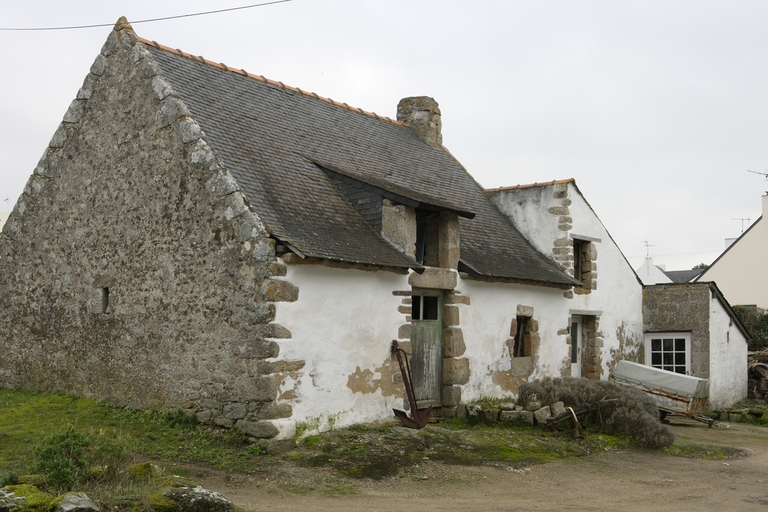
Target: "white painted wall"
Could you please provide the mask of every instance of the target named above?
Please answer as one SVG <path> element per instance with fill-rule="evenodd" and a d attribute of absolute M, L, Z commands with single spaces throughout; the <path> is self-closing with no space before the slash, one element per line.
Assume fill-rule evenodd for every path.
<path fill-rule="evenodd" d="M 720 409 L 729 407 L 747 396 L 748 387 L 747 368 L 747 341 L 735 324 L 721 302 L 710 292 L 710 385 L 709 406 L 714 409 Z"/>
<path fill-rule="evenodd" d="M 403 298 L 392 295 L 394 290 L 408 290 L 407 276 L 382 271 L 376 272 L 331 268 L 319 265 L 289 265 L 285 279 L 299 287 L 299 300 L 292 303 L 278 303 L 275 322 L 290 330 L 292 338 L 278 341 L 281 348 L 278 360 L 304 360 L 306 364 L 295 377 L 288 377 L 281 384 L 278 396 L 289 396 L 295 392 L 296 398 L 281 399 L 293 406 L 293 421 L 306 422 L 309 428 L 325 429 L 393 417 L 392 408 L 403 409 L 403 396 L 386 396 L 381 387 L 391 387 L 392 370 L 399 374 L 397 363 L 391 364 L 390 348 L 392 339 L 397 339 L 399 326 L 405 322 L 405 316 L 397 311 Z M 348 385 L 350 374 L 366 375 L 370 386 L 369 392 L 353 392 Z"/>
<path fill-rule="evenodd" d="M 512 361 L 505 341 L 513 337 L 510 333 L 511 322 L 515 319 L 518 305 L 531 306 L 534 310 L 533 319 L 539 323 L 540 346 L 534 359 L 535 369 L 531 379 L 547 376 L 560 376 L 564 360 L 568 358 L 569 348 L 565 335 L 558 335 L 558 330 L 568 328 L 568 315 L 561 289 L 502 283 L 492 283 L 461 279 L 456 287 L 461 294 L 470 297 L 471 306 L 460 306 L 460 317 L 461 327 L 467 349 L 464 355 L 470 362 L 470 382 L 462 387 L 462 400 L 466 402 L 485 397 L 503 397 L 517 394 L 494 382 L 494 374 L 510 371 Z"/>
<path fill-rule="evenodd" d="M 503 189 L 494 192 L 494 201 L 536 247 L 547 255 L 554 258 L 553 252 L 554 240 L 563 236 L 591 241 L 597 250 L 597 289 L 586 295 L 574 294 L 573 299 L 563 299 L 561 293 L 559 303 L 561 328 L 567 327 L 568 312 L 578 312 L 599 314 L 599 330 L 604 336 L 602 378 L 607 378 L 614 363 L 624 357 L 636 361 L 642 352 L 643 334 L 642 309 L 642 286 L 636 274 L 594 211 L 575 185 L 573 179 L 537 185 Z M 551 214 L 549 209 L 562 207 L 562 198 L 554 198 L 555 190 L 566 191 L 570 202 L 568 215 L 571 219 L 571 230 L 564 232 L 558 228 L 559 216 Z M 550 367 L 560 362 L 554 360 L 544 364 Z"/>
<path fill-rule="evenodd" d="M 768 271 L 765 264 L 768 251 L 768 194 L 762 197 L 762 217 L 752 225 L 748 231 L 725 251 L 697 280 L 703 282 L 713 280 L 731 305 L 756 305 L 761 308 L 768 309 Z"/>

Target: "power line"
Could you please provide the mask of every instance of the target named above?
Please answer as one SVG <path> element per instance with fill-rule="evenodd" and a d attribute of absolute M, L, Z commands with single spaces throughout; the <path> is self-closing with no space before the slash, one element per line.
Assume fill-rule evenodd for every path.
<path fill-rule="evenodd" d="M 207 15 L 253 8 L 288 2 L 293 0 L 274 0 L 266 2 L 237 7 L 194 13 L 133 21 L 129 21 L 132 25 L 136 24 L 170 20 L 175 19 Z M 67 30 L 84 29 L 115 26 L 114 23 L 106 23 L 85 25 L 54 27 L 32 27 L 22 28 L 0 27 L 0 31 L 44 31 Z"/>

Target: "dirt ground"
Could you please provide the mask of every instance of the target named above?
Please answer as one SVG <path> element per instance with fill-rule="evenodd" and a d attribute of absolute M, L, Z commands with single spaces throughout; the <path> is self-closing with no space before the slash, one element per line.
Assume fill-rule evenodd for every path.
<path fill-rule="evenodd" d="M 277 461 L 264 473 L 256 475 L 239 475 L 211 474 L 201 480 L 202 485 L 220 492 L 246 511 L 285 511 L 308 510 L 337 511 L 401 511 L 424 510 L 459 511 L 559 511 L 568 510 L 591 511 L 671 511 L 702 510 L 735 511 L 768 509 L 768 427 L 734 423 L 727 428 L 707 426 L 685 418 L 673 416 L 669 418 L 679 444 L 701 443 L 734 448 L 749 455 L 721 460 L 704 460 L 667 455 L 663 453 L 624 448 L 574 460 L 563 460 L 521 468 L 483 466 L 477 467 L 453 466 L 425 460 L 402 476 L 379 481 L 343 478 L 329 468 L 303 468 Z"/>

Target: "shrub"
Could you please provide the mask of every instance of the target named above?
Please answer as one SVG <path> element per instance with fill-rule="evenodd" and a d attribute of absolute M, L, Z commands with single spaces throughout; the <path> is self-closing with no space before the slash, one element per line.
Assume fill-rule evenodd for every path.
<path fill-rule="evenodd" d="M 32 470 L 44 474 L 46 488 L 58 490 L 58 492 L 71 490 L 81 476 L 86 465 L 85 454 L 91 443 L 89 436 L 75 430 L 72 425 L 68 429 L 48 436 L 34 449 L 36 458 Z"/>
<path fill-rule="evenodd" d="M 60 432 L 54 433 L 45 438 L 34 448 L 35 460 L 31 470 L 43 474 L 43 485 L 46 489 L 61 492 L 72 490 L 75 485 L 90 477 L 96 479 L 110 481 L 116 478 L 131 455 L 121 436 L 95 435 L 77 431 L 73 425 Z"/>
<path fill-rule="evenodd" d="M 674 440 L 674 434 L 670 427 L 659 422 L 659 412 L 652 398 L 639 390 L 612 382 L 569 377 L 569 378 L 549 378 L 523 383 L 520 388 L 519 403 L 524 404 L 533 399 L 540 401 L 544 405 L 550 405 L 561 400 L 565 405 L 577 409 L 607 399 L 616 399 L 617 401 L 603 406 L 598 410 L 587 414 L 583 419 L 582 424 L 587 427 L 595 428 L 603 433 L 621 435 L 634 439 L 640 445 L 647 448 L 657 448 L 671 445 Z"/>

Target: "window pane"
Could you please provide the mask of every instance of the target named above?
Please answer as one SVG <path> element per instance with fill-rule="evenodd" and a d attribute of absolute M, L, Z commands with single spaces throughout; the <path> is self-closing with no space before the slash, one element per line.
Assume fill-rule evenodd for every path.
<path fill-rule="evenodd" d="M 438 297 L 432 296 L 424 296 L 423 299 L 424 308 L 423 313 L 423 320 L 438 320 Z"/>
<path fill-rule="evenodd" d="M 686 357 L 685 353 L 675 353 L 674 356 L 676 365 L 680 365 L 684 367 L 686 363 Z"/>
<path fill-rule="evenodd" d="M 667 371 L 674 371 L 674 367 L 672 366 L 664 366 L 663 369 Z"/>
<path fill-rule="evenodd" d="M 421 320 L 421 296 L 412 296 L 412 320 Z"/>
<path fill-rule="evenodd" d="M 674 364 L 673 354 L 671 353 L 664 353 L 663 355 L 663 359 L 664 365 L 670 365 Z"/>
<path fill-rule="evenodd" d="M 653 365 L 651 366 L 661 366 L 662 362 L 662 357 L 661 353 L 653 353 L 651 356 L 652 360 L 651 364 Z"/>
<path fill-rule="evenodd" d="M 666 351 L 672 351 L 673 349 L 673 340 L 671 339 L 663 339 L 663 350 Z"/>

